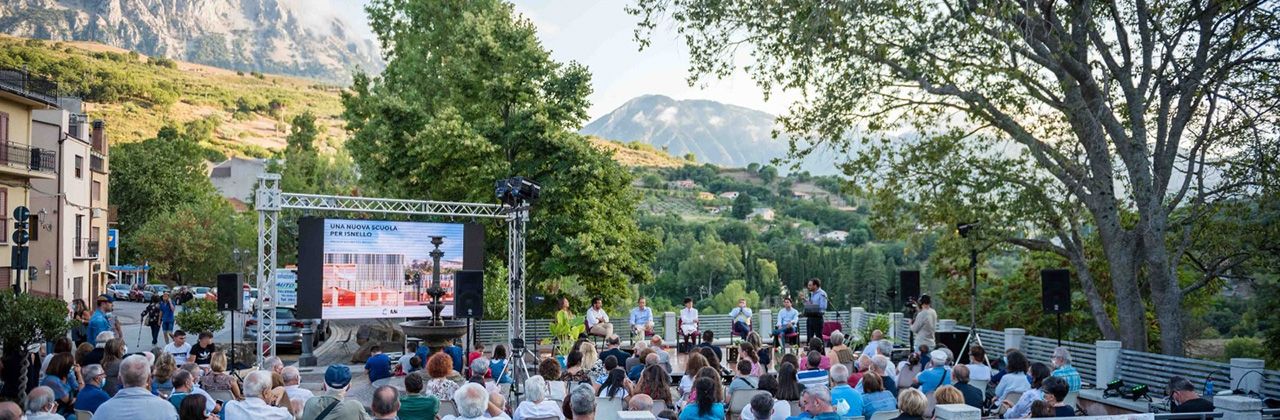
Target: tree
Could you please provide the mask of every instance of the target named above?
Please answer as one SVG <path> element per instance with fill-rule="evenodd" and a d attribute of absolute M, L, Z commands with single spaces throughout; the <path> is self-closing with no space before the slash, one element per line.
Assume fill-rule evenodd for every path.
<path fill-rule="evenodd" d="M 280 187 L 283 192 L 335 195 L 359 195 L 356 186 L 358 177 L 351 157 L 344 149 L 331 153 L 323 153 L 318 146 L 323 141 L 321 128 L 316 124 L 316 118 L 309 110 L 294 117 L 281 159 L 274 159 L 267 164 L 267 171 L 281 174 Z M 300 213 L 286 210 L 281 216 L 279 227 L 278 253 L 280 264 L 296 263 L 297 253 L 297 221 Z"/>
<path fill-rule="evenodd" d="M 777 178 L 778 174 L 778 169 L 770 165 L 765 166 L 761 167 L 758 174 L 764 184 L 767 185 L 773 182 Z"/>
<path fill-rule="evenodd" d="M 135 249 L 150 260 L 155 275 L 180 285 L 185 284 L 213 285 L 216 275 L 221 272 L 236 271 L 232 251 L 236 247 L 255 243 L 256 231 L 256 221 L 252 214 L 236 214 L 229 204 L 216 197 L 184 204 L 170 211 L 155 217 L 136 230 L 131 241 L 135 243 Z"/>
<path fill-rule="evenodd" d="M 759 171 L 761 165 L 760 164 L 755 162 L 752 162 L 748 164 L 747 169 L 748 172 L 755 173 Z"/>
<path fill-rule="evenodd" d="M 112 204 L 117 207 L 117 218 L 123 235 L 133 234 L 153 218 L 166 213 L 182 204 L 204 201 L 218 197 L 207 176 L 207 171 L 198 139 L 210 131 L 205 125 L 194 122 L 187 124 L 185 133 L 173 126 L 162 127 L 155 138 L 135 143 L 126 143 L 115 148 L 112 152 L 110 194 Z M 135 241 L 124 240 L 126 259 L 136 255 Z"/>
<path fill-rule="evenodd" d="M 757 291 L 753 291 L 747 292 L 744 282 L 741 280 L 733 280 L 726 284 L 722 290 L 710 298 L 699 304 L 703 313 L 712 314 L 726 314 L 737 306 L 739 299 L 745 298 L 749 308 L 758 308 L 760 301 L 759 295 Z"/>
<path fill-rule="evenodd" d="M 356 76 L 351 89 L 344 96 L 344 117 L 353 136 L 346 144 L 360 169 L 361 183 L 369 193 L 392 197 L 474 202 L 493 202 L 493 181 L 519 174 L 541 183 L 543 196 L 532 208 L 527 245 L 528 274 L 531 290 L 565 276 L 580 275 L 589 294 L 603 296 L 607 302 L 630 300 L 628 283 L 652 281 L 648 266 L 656 240 L 637 229 L 633 212 L 638 199 L 626 170 L 571 130 L 585 121 L 590 74 L 578 63 L 557 63 L 540 46 L 532 22 L 516 15 L 512 5 L 495 0 L 459 3 L 377 0 L 368 5 L 371 27 L 382 43 L 388 63 L 380 77 Z M 490 254 L 504 253 L 505 233 L 488 238 Z M 493 222 L 491 232 L 504 225 Z"/>
<path fill-rule="evenodd" d="M 1279 79 L 1267 76 L 1280 70 L 1280 20 L 1269 2 L 1155 1 L 1137 3 L 865 0 L 832 3 L 807 0 L 749 3 L 720 0 L 642 0 L 629 10 L 643 18 L 636 35 L 642 44 L 661 18 L 671 16 L 689 46 L 695 76 L 726 76 L 737 69 L 737 48 L 750 48 L 749 73 L 762 88 L 796 87 L 806 94 L 779 122 L 799 157 L 824 145 L 847 151 L 857 141 L 860 152 L 843 169 L 879 199 L 880 218 L 903 225 L 920 223 L 944 227 L 963 221 L 983 221 L 985 240 L 1056 254 L 1070 261 L 1102 335 L 1137 350 L 1148 349 L 1146 307 L 1154 307 L 1163 353 L 1183 353 L 1183 300 L 1218 277 L 1218 266 L 1182 279 L 1187 231 L 1201 220 L 1205 204 L 1250 192 L 1268 173 L 1251 158 L 1273 149 Z M 1087 236 L 1099 237 L 1106 272 L 1092 271 L 1085 252 Z M 1108 286 L 1118 305 L 1113 319 L 1101 289 Z M 868 133 L 860 142 L 845 134 L 860 130 Z M 916 217 L 899 217 L 908 208 Z"/>
<path fill-rule="evenodd" d="M 731 280 L 743 278 L 745 271 L 741 258 L 741 251 L 737 246 L 722 242 L 713 236 L 709 236 L 702 241 L 692 246 L 678 266 L 678 282 L 684 289 L 684 296 L 709 296 L 713 294 Z"/>
<path fill-rule="evenodd" d="M 0 294 L 0 349 L 3 349 L 5 368 L 20 372 L 10 377 L 18 379 L 16 383 L 6 384 L 5 391 L 17 390 L 18 392 L 5 396 L 25 400 L 28 370 L 40 367 L 31 365 L 27 350 L 28 346 L 39 343 L 45 343 L 65 336 L 72 326 L 66 303 L 59 299 L 42 297 L 28 293 L 16 294 L 11 290 L 2 290 Z"/>
<path fill-rule="evenodd" d="M 754 205 L 754 201 L 751 196 L 745 193 L 739 193 L 737 197 L 734 199 L 731 213 L 734 218 L 741 219 L 745 219 L 752 213 Z"/>
<path fill-rule="evenodd" d="M 225 321 L 224 317 L 221 312 L 217 310 L 216 303 L 213 301 L 202 299 L 194 299 L 185 303 L 182 310 L 176 314 L 175 319 L 178 326 L 184 330 L 190 332 L 195 335 L 205 332 L 215 333 L 223 328 Z"/>

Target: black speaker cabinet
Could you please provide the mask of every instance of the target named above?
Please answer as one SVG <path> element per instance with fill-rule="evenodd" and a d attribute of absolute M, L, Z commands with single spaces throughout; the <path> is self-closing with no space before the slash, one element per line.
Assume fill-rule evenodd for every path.
<path fill-rule="evenodd" d="M 217 309 L 220 311 L 236 311 L 240 310 L 242 299 L 242 276 L 238 273 L 222 273 L 217 275 L 217 286 L 218 290 L 217 297 Z"/>
<path fill-rule="evenodd" d="M 901 302 L 904 306 L 912 299 L 917 299 L 920 295 L 920 271 L 916 270 L 903 270 L 899 272 L 900 278 L 900 294 Z"/>
<path fill-rule="evenodd" d="M 1041 270 L 1042 284 L 1042 299 L 1043 313 L 1048 314 L 1070 313 L 1071 307 L 1070 274 L 1069 270 L 1063 269 Z"/>
<path fill-rule="evenodd" d="M 960 357 L 959 363 L 968 364 L 968 356 L 967 351 L 962 351 L 969 334 L 967 331 L 954 331 L 950 332 L 935 332 L 936 348 L 940 348 L 944 347 L 948 349 L 952 352 L 953 357 Z"/>
<path fill-rule="evenodd" d="M 483 319 L 483 270 L 463 270 L 455 273 L 455 317 L 464 318 Z"/>

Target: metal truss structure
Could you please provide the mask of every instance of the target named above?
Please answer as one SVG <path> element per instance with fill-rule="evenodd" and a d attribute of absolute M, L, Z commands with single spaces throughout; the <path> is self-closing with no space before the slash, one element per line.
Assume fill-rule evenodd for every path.
<path fill-rule="evenodd" d="M 258 213 L 258 261 L 255 273 L 260 297 L 257 312 L 259 323 L 257 338 L 257 365 L 261 367 L 266 357 L 276 356 L 276 285 L 278 225 L 280 212 L 287 209 L 431 216 L 505 219 L 508 223 L 508 262 L 510 302 L 509 329 L 511 337 L 523 339 L 525 322 L 524 311 L 524 271 L 525 230 L 529 215 L 529 207 L 526 203 L 515 207 L 507 207 L 497 204 L 466 203 L 287 193 L 280 190 L 280 174 L 269 173 L 259 176 L 255 199 L 255 208 Z"/>

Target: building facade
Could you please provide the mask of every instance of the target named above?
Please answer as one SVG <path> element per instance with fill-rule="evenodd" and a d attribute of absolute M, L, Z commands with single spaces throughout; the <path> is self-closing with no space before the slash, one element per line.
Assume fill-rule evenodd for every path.
<path fill-rule="evenodd" d="M 86 115 L 82 114 L 77 99 L 62 99 L 60 109 L 33 111 L 32 145 L 37 148 L 56 151 L 56 179 L 32 179 L 30 198 L 31 221 L 30 264 L 35 269 L 30 280 L 30 290 L 34 293 L 60 297 L 68 302 L 78 298 L 90 303 L 91 297 L 103 293 L 106 285 L 106 244 L 107 214 L 106 197 L 107 183 L 105 127 L 101 120 L 90 124 Z"/>
<path fill-rule="evenodd" d="M 28 283 L 29 273 L 28 269 L 19 274 L 14 268 L 12 252 L 15 245 L 11 237 L 14 228 L 13 211 L 20 206 L 31 207 L 32 183 L 36 181 L 57 180 L 57 154 L 55 150 L 39 148 L 32 145 L 33 115 L 36 111 L 54 109 L 58 106 L 56 89 L 53 83 L 32 76 L 21 70 L 0 69 L 0 212 L 0 272 L 0 287 L 12 287 L 16 284 L 23 291 L 31 290 Z"/>

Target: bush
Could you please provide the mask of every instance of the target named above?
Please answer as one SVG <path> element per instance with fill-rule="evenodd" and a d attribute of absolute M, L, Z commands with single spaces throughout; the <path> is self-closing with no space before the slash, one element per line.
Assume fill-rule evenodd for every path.
<path fill-rule="evenodd" d="M 66 335 L 71 327 L 71 322 L 68 318 L 69 310 L 65 303 L 58 299 L 35 296 L 29 293 L 16 295 L 10 290 L 0 291 L 0 344 L 5 354 L 13 354 L 21 351 L 28 345 L 52 340 Z"/>
<path fill-rule="evenodd" d="M 1232 358 L 1245 358 L 1264 359 L 1266 352 L 1261 339 L 1250 337 L 1236 337 L 1227 341 L 1225 348 L 1225 356 L 1228 360 Z"/>
<path fill-rule="evenodd" d="M 183 310 L 176 314 L 175 320 L 178 327 L 192 334 L 198 334 L 202 332 L 208 332 L 213 333 L 222 329 L 225 321 L 223 314 L 216 309 L 216 303 L 210 300 L 198 299 L 194 299 L 189 301 L 184 305 Z"/>

